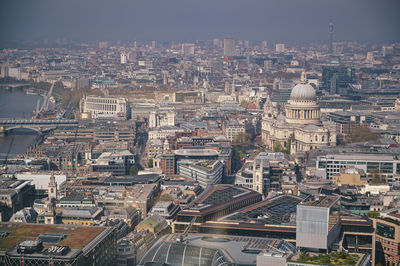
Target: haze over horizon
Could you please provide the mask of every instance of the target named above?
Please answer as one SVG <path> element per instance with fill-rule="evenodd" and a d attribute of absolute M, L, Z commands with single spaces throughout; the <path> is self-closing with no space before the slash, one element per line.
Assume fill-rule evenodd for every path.
<path fill-rule="evenodd" d="M 150 0 L 146 1 L 128 0 L 87 0 L 83 1 L 43 0 L 32 1 L 18 0 L 6 0 L 0 2 L 0 44 L 62 39 L 77 41 L 120 41 L 124 42 L 136 40 L 141 41 L 166 41 L 170 40 L 183 41 L 230 37 L 253 41 L 285 42 L 289 43 L 322 42 L 328 40 L 328 26 L 331 21 L 334 25 L 334 41 L 400 42 L 400 17 L 397 13 L 400 9 L 400 1 L 396 0 L 379 1 L 375 0 L 232 0 Z"/>

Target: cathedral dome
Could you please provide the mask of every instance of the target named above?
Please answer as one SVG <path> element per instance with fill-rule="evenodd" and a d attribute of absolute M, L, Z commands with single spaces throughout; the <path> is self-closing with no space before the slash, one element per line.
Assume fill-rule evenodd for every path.
<path fill-rule="evenodd" d="M 293 89 L 290 96 L 290 100 L 293 101 L 316 101 L 316 94 L 314 88 L 309 84 L 299 83 L 301 84 L 297 84 Z"/>

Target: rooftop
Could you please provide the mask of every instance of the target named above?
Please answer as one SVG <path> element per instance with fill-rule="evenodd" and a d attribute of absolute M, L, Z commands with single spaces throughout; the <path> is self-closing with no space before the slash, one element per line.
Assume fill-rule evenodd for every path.
<path fill-rule="evenodd" d="M 170 265 L 180 264 L 185 265 L 214 265 L 217 261 L 220 266 L 224 261 L 228 265 L 255 265 L 258 253 L 267 250 L 283 253 L 295 253 L 296 249 L 293 245 L 283 240 L 253 237 L 246 237 L 210 234 L 189 234 L 184 243 L 174 241 L 180 235 L 172 234 L 158 241 L 148 252 L 143 258 L 139 265 L 144 265 L 145 262 L 151 262 L 166 263 Z"/>
<path fill-rule="evenodd" d="M 373 154 L 349 153 L 347 154 L 328 154 L 321 157 L 325 157 L 326 159 L 339 160 L 353 160 L 351 161 L 357 160 L 376 161 L 391 161 L 395 160 L 393 155 L 379 153 Z"/>
<path fill-rule="evenodd" d="M 174 151 L 175 155 L 186 156 L 216 156 L 220 154 L 220 152 L 212 149 L 179 149 L 181 150 L 176 150 Z"/>
<path fill-rule="evenodd" d="M 275 224 L 296 225 L 296 207 L 303 199 L 299 197 L 290 195 L 281 195 L 270 199 L 265 200 L 244 208 L 238 211 L 226 216 L 219 219 L 221 221 L 236 221 L 252 223 Z"/>
<path fill-rule="evenodd" d="M 339 197 L 337 196 L 324 196 L 319 199 L 312 201 L 303 202 L 299 205 L 305 206 L 322 207 L 329 208 L 336 203 L 339 199 Z"/>
<path fill-rule="evenodd" d="M 181 214 L 197 212 L 203 214 L 219 210 L 222 207 L 227 204 L 233 204 L 236 202 L 240 202 L 251 198 L 258 197 L 261 199 L 261 194 L 247 188 L 229 185 L 218 184 L 220 185 L 211 185 L 206 188 L 193 202 L 191 202 L 187 209 L 184 209 Z"/>
<path fill-rule="evenodd" d="M 43 225 L 2 223 L 0 226 L 0 231 L 9 233 L 6 237 L 0 239 L 0 251 L 7 251 L 19 243 L 26 240 L 36 240 L 41 234 L 65 234 L 67 237 L 56 245 L 67 246 L 74 249 L 81 249 L 88 245 L 94 238 L 104 232 L 108 228 L 102 227 L 80 227 L 64 225 Z"/>

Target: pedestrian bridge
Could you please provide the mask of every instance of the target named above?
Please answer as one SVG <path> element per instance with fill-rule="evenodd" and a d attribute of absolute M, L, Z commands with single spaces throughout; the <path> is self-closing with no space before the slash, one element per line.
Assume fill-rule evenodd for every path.
<path fill-rule="evenodd" d="M 40 133 L 41 132 L 48 131 L 54 129 L 58 127 L 71 126 L 78 126 L 78 120 L 44 120 L 22 119 L 0 119 L 0 134 L 4 134 L 9 131 L 15 129 L 28 129 L 36 131 Z"/>

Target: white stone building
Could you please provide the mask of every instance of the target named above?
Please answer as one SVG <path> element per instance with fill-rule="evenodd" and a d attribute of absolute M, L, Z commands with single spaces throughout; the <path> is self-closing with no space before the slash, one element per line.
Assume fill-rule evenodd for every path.
<path fill-rule="evenodd" d="M 96 118 L 103 115 L 122 117 L 127 118 L 127 99 L 123 98 L 104 97 L 92 96 L 86 96 L 80 100 L 80 113 L 90 113 L 92 118 Z"/>
<path fill-rule="evenodd" d="M 290 150 L 291 154 L 329 146 L 336 146 L 336 128 L 334 124 L 328 121 L 322 122 L 320 118 L 320 109 L 317 100 L 315 90 L 308 82 L 304 71 L 303 71 L 300 84 L 296 85 L 291 92 L 290 99 L 285 108 L 285 115 L 279 113 L 275 105 L 268 99 L 266 103 L 262 123 L 262 136 L 263 142 L 268 148 L 273 149 L 277 142 L 285 149 Z"/>

